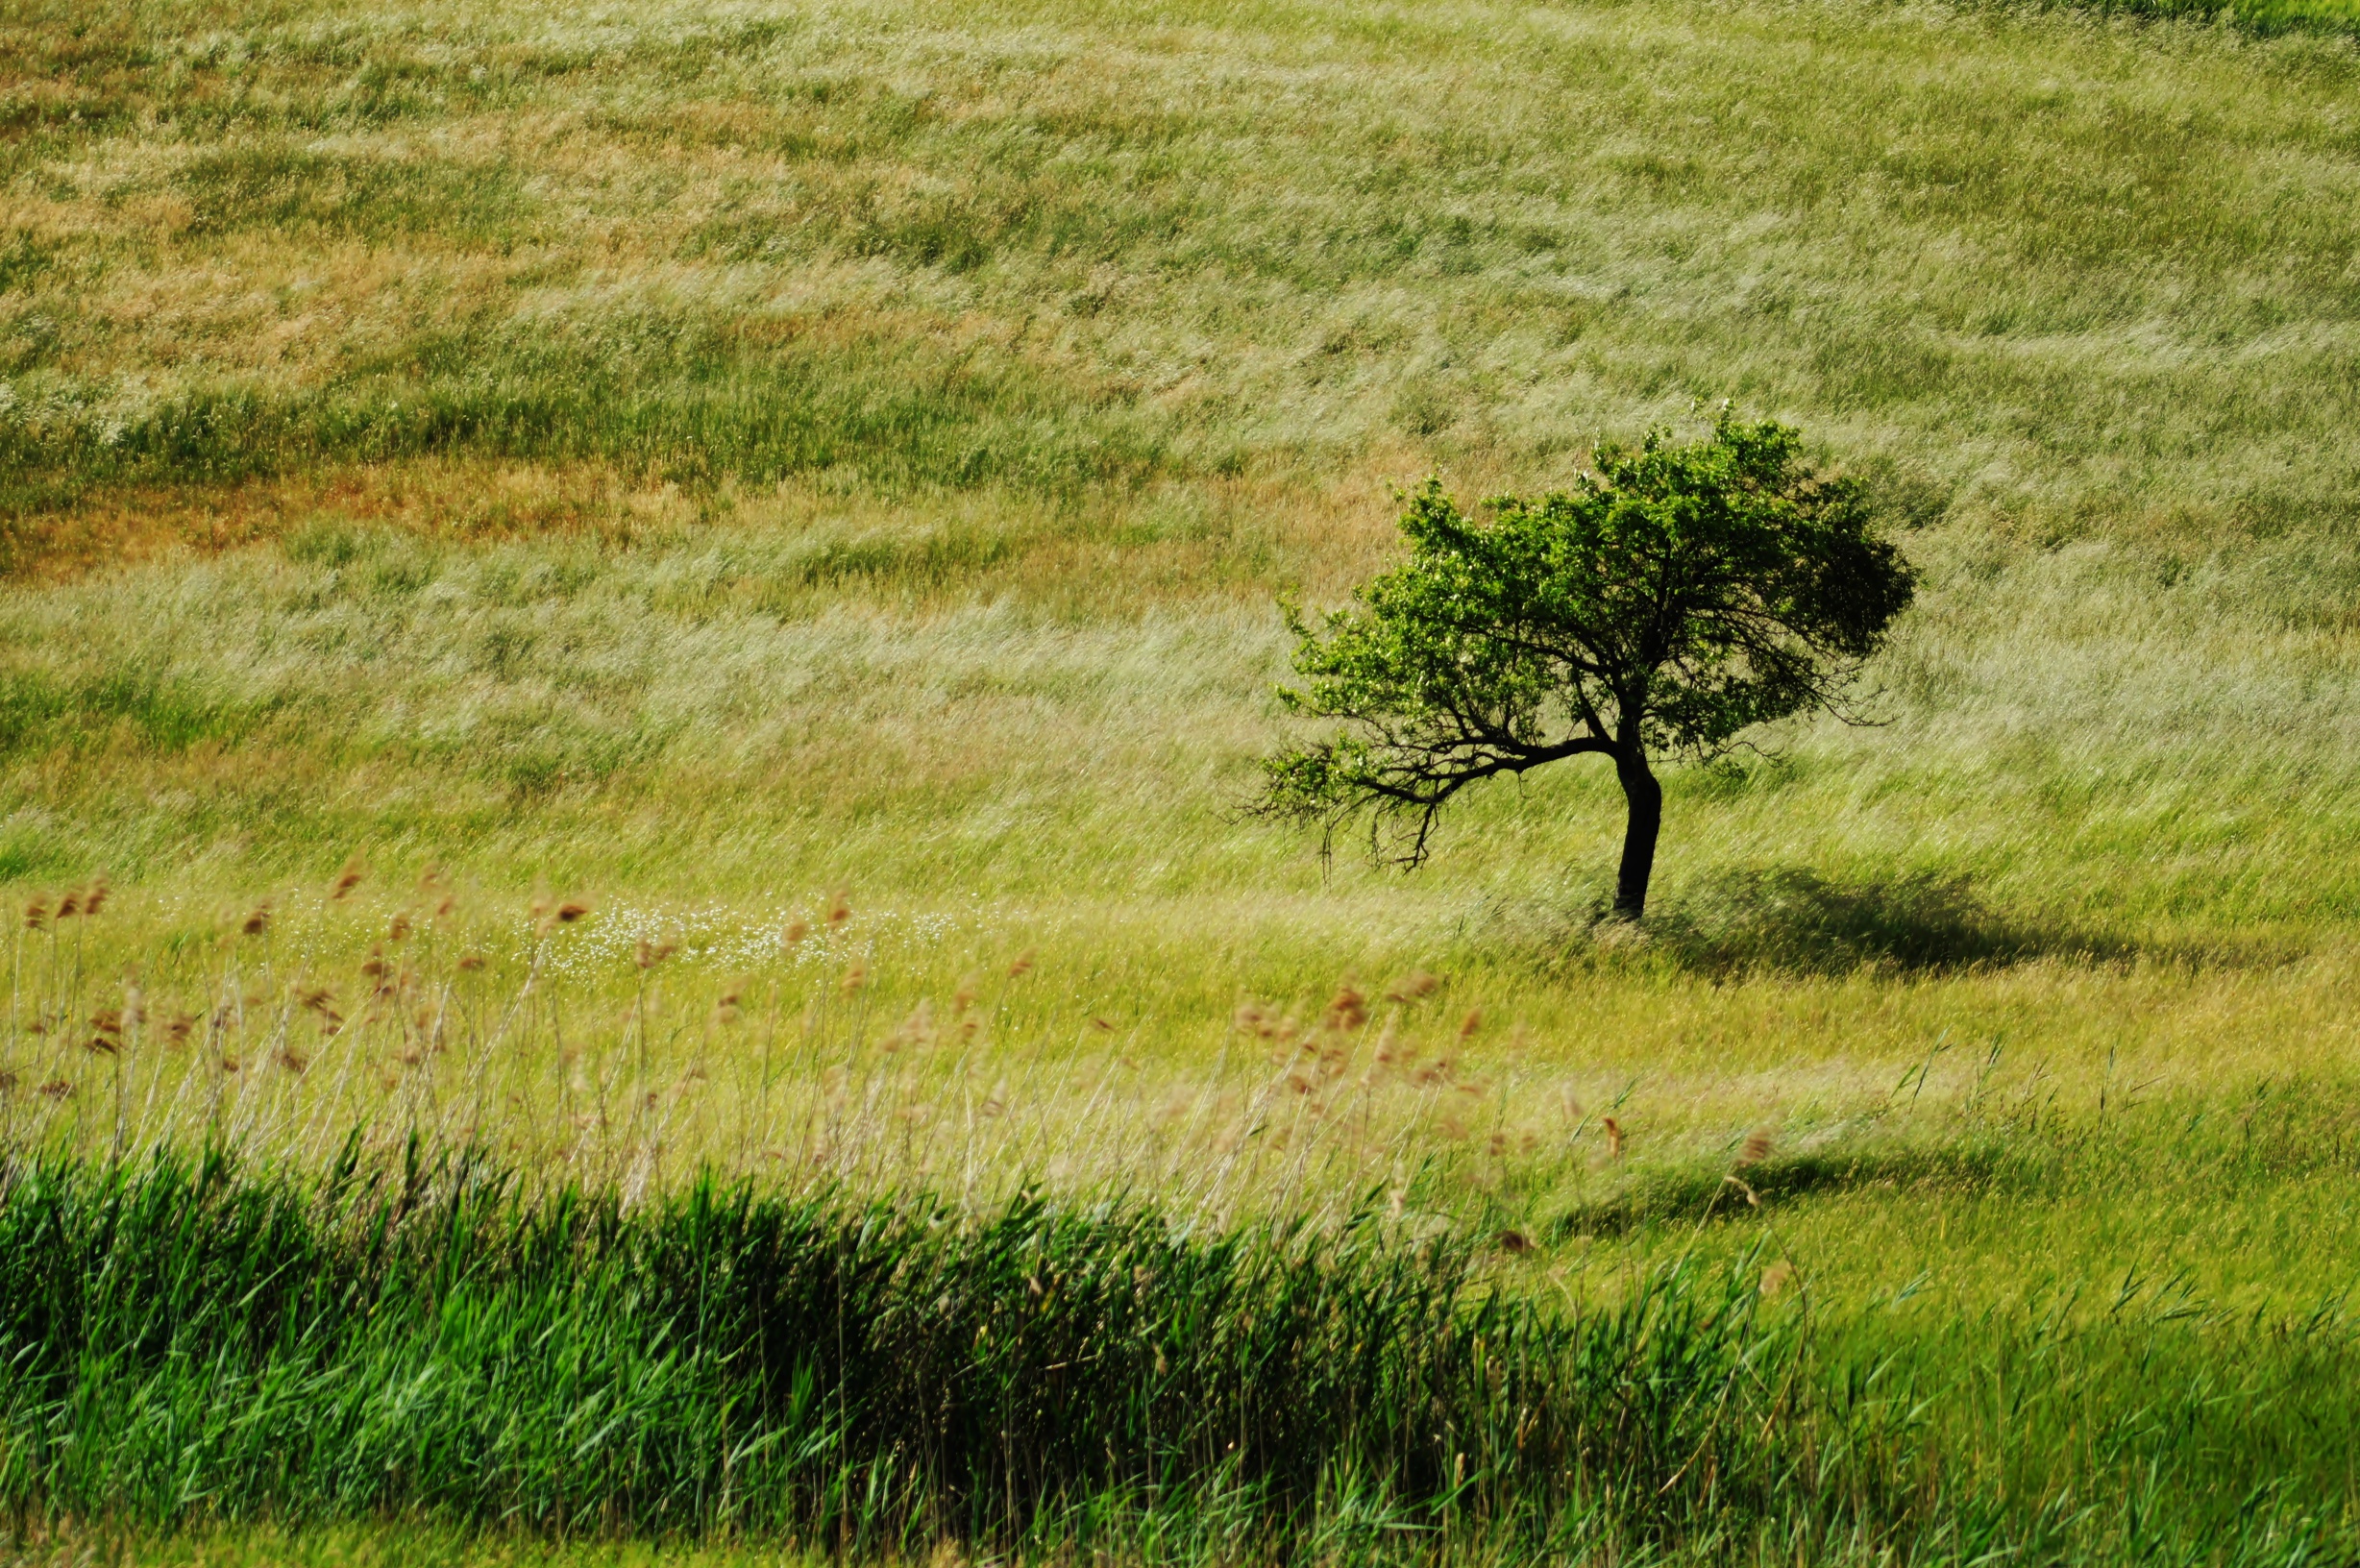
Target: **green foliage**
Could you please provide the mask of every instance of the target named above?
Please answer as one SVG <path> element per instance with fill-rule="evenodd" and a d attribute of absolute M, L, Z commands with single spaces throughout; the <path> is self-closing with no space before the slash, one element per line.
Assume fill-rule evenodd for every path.
<path fill-rule="evenodd" d="M 1780 1470 L 1764 1441 L 1798 1373 L 1798 1340 L 1761 1319 L 1747 1281 L 1661 1273 L 1619 1306 L 1574 1318 L 1487 1286 L 1466 1243 L 1410 1244 L 1368 1218 L 1333 1237 L 1288 1228 L 1199 1236 L 1141 1206 L 1025 1200 L 971 1217 L 935 1202 L 773 1197 L 709 1184 L 638 1209 L 606 1190 L 525 1196 L 504 1174 L 465 1157 L 430 1160 L 413 1144 L 400 1163 L 343 1162 L 313 1182 L 246 1174 L 221 1154 L 130 1171 L 52 1159 L 0 1176 L 0 1505 L 148 1522 L 405 1516 L 550 1531 L 759 1531 L 867 1550 L 1028 1540 L 1086 1507 L 1282 1544 L 1318 1520 L 1418 1535 L 1464 1526 L 1670 1539 L 1772 1506 Z"/>
<path fill-rule="evenodd" d="M 0 1507 L 16 1524 L 72 1516 L 132 1531 L 426 1524 L 536 1537 L 719 1538 L 876 1559 L 955 1547 L 1015 1559 L 1393 1562 L 1632 1559 L 1655 1561 L 2340 1561 L 2353 1521 L 2336 1514 L 2349 1330 L 2332 1311 L 2253 1332 L 2243 1362 L 2225 1360 L 2181 1285 L 2126 1277 L 2093 1322 L 2052 1290 L 1959 1337 L 1915 1334 L 1898 1299 L 1816 1328 L 1808 1302 L 1763 1299 L 1758 1250 L 1709 1268 L 1675 1262 L 1584 1308 L 1556 1299 L 1467 1236 L 1419 1242 L 1366 1215 L 1329 1235 L 1285 1225 L 1206 1233 L 1137 1203 L 1020 1200 L 978 1214 L 918 1194 L 894 1202 L 711 1183 L 637 1205 L 605 1188 L 529 1191 L 498 1166 L 410 1146 L 307 1177 L 245 1169 L 221 1153 L 136 1166 L 21 1156 L 0 1175 Z M 1828 1175 L 1807 1157 L 1752 1173 L 1765 1194 Z"/>
<path fill-rule="evenodd" d="M 1612 756 L 1630 787 L 1653 754 L 1713 759 L 1749 728 L 1812 709 L 1840 710 L 1843 689 L 1913 597 L 1914 576 L 1894 546 L 1877 537 L 1861 486 L 1804 464 L 1798 432 L 1774 423 L 1746 424 L 1725 407 L 1707 440 L 1684 445 L 1655 431 L 1635 452 L 1603 447 L 1573 492 L 1493 501 L 1488 525 L 1467 518 L 1434 479 L 1414 496 L 1401 523 L 1412 556 L 1360 592 L 1361 606 L 1312 622 L 1290 610 L 1305 688 L 1281 694 L 1291 710 L 1351 725 L 1345 737 L 1281 753 L 1266 763 L 1266 811 L 1331 822 L 1369 807 L 1378 825 L 1406 820 L 1400 853 L 1413 864 L 1424 858 L 1437 812 L 1463 787 L 1584 753 Z"/>

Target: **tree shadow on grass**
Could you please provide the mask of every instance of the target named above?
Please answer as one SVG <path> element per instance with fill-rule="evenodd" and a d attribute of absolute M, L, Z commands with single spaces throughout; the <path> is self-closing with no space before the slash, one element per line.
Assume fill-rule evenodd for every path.
<path fill-rule="evenodd" d="M 1685 892 L 1646 921 L 1644 945 L 1684 968 L 1716 974 L 1758 970 L 1819 974 L 1870 970 L 1922 972 L 2002 967 L 2051 956 L 2117 963 L 2136 956 L 2130 944 L 2083 932 L 2025 920 L 1995 909 L 1979 896 L 1969 877 L 1922 871 L 1878 880 L 1837 880 L 1799 867 L 1730 870 Z"/>
<path fill-rule="evenodd" d="M 1460 928 L 1463 937 L 1490 954 L 1547 973 L 1604 967 L 1665 969 L 1729 979 L 1749 975 L 1831 976 L 1859 974 L 1913 975 L 1997 969 L 2040 960 L 2110 967 L 2154 962 L 2185 968 L 2274 967 L 2299 958 L 2303 950 L 2267 933 L 2242 933 L 2208 942 L 2137 939 L 2004 910 L 1980 897 L 1972 876 L 1921 870 L 1881 878 L 1833 878 L 1802 867 L 1729 869 L 1659 894 L 1636 928 L 1612 917 L 1608 892 L 1597 886 L 1545 899 L 1495 901 L 1472 915 Z"/>
<path fill-rule="evenodd" d="M 1840 879 L 1799 867 L 1732 869 L 1657 896 L 1644 921 L 1635 928 L 1613 918 L 1604 891 L 1559 900 L 1495 903 L 1471 920 L 1465 935 L 1501 955 L 1520 952 L 1544 969 L 1603 965 L 1662 967 L 1721 977 L 1762 973 L 1819 976 L 1860 972 L 1920 973 L 2000 968 L 2042 958 L 2068 957 L 2095 963 L 2125 962 L 2139 955 L 2132 943 L 2006 915 L 1979 897 L 1970 877 L 1919 871 L 1882 879 Z"/>

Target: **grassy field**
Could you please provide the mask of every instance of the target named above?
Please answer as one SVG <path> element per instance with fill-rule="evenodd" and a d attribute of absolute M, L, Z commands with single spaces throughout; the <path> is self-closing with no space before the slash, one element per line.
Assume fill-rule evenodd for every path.
<path fill-rule="evenodd" d="M 2360 1537 L 2352 1400 L 2360 1066 L 2360 50 L 2329 6 L 2219 19 L 1907 4 L 764 6 L 335 8 L 290 4 L 0 5 L 0 884 L 12 905 L 0 1260 L 108 1309 L 11 1324 L 0 1382 L 0 1495 L 35 1560 L 363 1561 L 705 1551 L 884 1553 L 1679 1558 L 2346 1560 Z M 304 1386 L 347 1388 L 342 1429 L 458 1452 L 482 1439 L 464 1399 L 407 1425 L 364 1375 L 508 1377 L 458 1319 L 273 1316 L 208 1377 L 174 1382 L 190 1327 L 261 1311 L 236 1292 L 109 1296 L 108 1182 L 154 1181 L 156 1150 L 238 1149 L 230 1187 L 312 1239 L 267 1258 L 344 1270 L 334 1160 L 392 1181 L 413 1135 L 517 1173 L 478 1232 L 422 1230 L 403 1245 L 559 1326 L 615 1320 L 630 1286 L 524 1246 L 571 1184 L 629 1233 L 601 1266 L 663 1247 L 701 1168 L 835 1237 L 876 1203 L 989 1246 L 1035 1190 L 1145 1229 L 1067 1236 L 1083 1260 L 1169 1227 L 1265 1283 L 1345 1236 L 1370 1269 L 1454 1268 L 1465 1311 L 1529 1312 L 1548 1409 L 1598 1396 L 1579 1335 L 1667 1300 L 1717 1326 L 1721 1404 L 1666 1407 L 1715 1464 L 1649 1470 L 1657 1509 L 1500 1458 L 1477 1507 L 1373 1428 L 1267 1445 L 1334 1459 L 1241 1494 L 1217 1455 L 1133 1432 L 1169 1398 L 1275 1421 L 1313 1383 L 1220 1401 L 1187 1384 L 1039 1439 L 1107 1454 L 1019 1506 L 944 1510 L 1008 1470 L 938 1453 L 856 1508 L 828 1488 L 896 1451 L 873 1428 L 794 1429 L 696 1298 L 610 1347 L 651 1424 L 576 1451 L 562 1367 L 516 1361 L 535 1420 L 502 1470 L 254 1464 L 297 1440 Z M 1611 779 L 1575 766 L 1474 799 L 1412 878 L 1238 814 L 1282 721 L 1280 593 L 1331 602 L 1389 557 L 1395 488 L 1438 470 L 1464 496 L 1564 483 L 1590 450 L 1725 398 L 1789 421 L 1875 488 L 1924 586 L 1866 700 L 1876 725 L 1796 725 L 1732 766 L 1672 773 L 1656 912 L 1639 937 L 1594 927 L 1622 823 Z M 745 1409 L 775 1432 L 769 1504 L 696 1488 L 733 1439 L 678 1412 Z M 595 1522 L 549 1475 L 629 1476 L 652 1455 L 677 1466 Z M 243 1388 L 254 1425 L 174 1447 L 170 1418 Z M 1075 1315 L 1077 1356 L 1118 1331 Z"/>

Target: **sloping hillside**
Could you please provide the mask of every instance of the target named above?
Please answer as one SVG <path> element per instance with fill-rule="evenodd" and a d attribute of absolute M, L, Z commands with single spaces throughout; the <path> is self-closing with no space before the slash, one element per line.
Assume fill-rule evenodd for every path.
<path fill-rule="evenodd" d="M 1512 1246 L 1533 1287 L 1585 1302 L 1664 1258 L 1795 1259 L 1837 1346 L 1927 1379 L 1925 1464 L 1999 1511 L 2103 1497 L 2102 1534 L 2218 1546 L 2232 1493 L 2305 1499 L 2351 1526 L 2348 1386 L 2360 855 L 2360 43 L 2331 29 L 1908 3 L 696 5 L 219 4 L 0 5 L 0 886 L 15 906 L 1 1137 L 98 1150 L 278 1128 L 313 1157 L 334 1119 L 490 1138 L 524 1159 L 658 1184 L 712 1163 L 959 1190 L 1109 1184 L 1239 1213 L 1366 1202 Z M 1792 725 L 1719 768 L 1673 772 L 1657 913 L 1641 934 L 1593 924 L 1622 822 L 1612 779 L 1572 764 L 1473 798 L 1413 878 L 1238 813 L 1284 720 L 1282 597 L 1336 602 L 1393 549 L 1394 490 L 1437 471 L 1464 497 L 1565 484 L 1596 442 L 1698 426 L 1720 399 L 1800 426 L 1821 458 L 1869 481 L 1924 590 L 1861 698 L 1874 723 Z M 1336 1055 L 1398 1090 L 1325 1166 L 1299 1131 L 1375 1077 L 1297 1075 L 1291 1051 L 1395 1050 L 1394 1023 L 1424 1056 Z M 410 1030 L 417 981 L 472 1020 L 465 1072 Z M 796 1144 L 770 1118 L 787 1102 L 838 1141 Z M 2055 1399 L 2011 1406 L 2028 1364 Z M 2145 1484 L 2195 1511 L 2142 1515 Z"/>

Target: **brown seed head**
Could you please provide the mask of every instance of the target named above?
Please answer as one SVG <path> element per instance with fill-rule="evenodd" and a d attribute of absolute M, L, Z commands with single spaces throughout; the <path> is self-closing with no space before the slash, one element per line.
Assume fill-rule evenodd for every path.
<path fill-rule="evenodd" d="M 848 892 L 840 890 L 831 897 L 825 918 L 829 926 L 838 926 L 849 919 L 852 912 L 849 904 Z"/>
<path fill-rule="evenodd" d="M 109 885 L 103 877 L 92 883 L 82 896 L 83 913 L 86 917 L 96 916 L 104 906 L 110 892 Z"/>
<path fill-rule="evenodd" d="M 866 959 L 855 957 L 848 968 L 839 984 L 844 994 L 848 997 L 858 992 L 867 983 L 869 973 Z"/>
<path fill-rule="evenodd" d="M 240 931 L 245 936 L 259 936 L 267 931 L 271 918 L 270 905 L 266 902 L 257 906 L 241 922 Z"/>
<path fill-rule="evenodd" d="M 1759 1288 L 1763 1296 L 1777 1296 L 1796 1282 L 1798 1273 L 1790 1262 L 1780 1260 L 1765 1269 L 1761 1277 Z"/>
<path fill-rule="evenodd" d="M 562 924 L 569 924 L 578 921 L 590 913 L 590 907 L 580 902 L 569 901 L 560 904 L 555 911 L 556 919 Z"/>
<path fill-rule="evenodd" d="M 343 899 L 363 878 L 366 870 L 356 857 L 349 861 L 333 882 L 330 895 L 332 899 Z"/>
<path fill-rule="evenodd" d="M 387 938 L 389 942 L 398 943 L 406 940 L 412 930 L 411 919 L 406 912 L 395 914 L 388 925 Z"/>
<path fill-rule="evenodd" d="M 69 1081 L 60 1078 L 43 1083 L 37 1090 L 38 1093 L 54 1100 L 62 1100 L 74 1093 L 73 1086 Z"/>
<path fill-rule="evenodd" d="M 910 1014 L 883 1041 L 881 1048 L 889 1054 L 907 1048 L 922 1049 L 932 1046 L 938 1039 L 930 1003 L 922 998 Z"/>
<path fill-rule="evenodd" d="M 676 951 L 675 945 L 669 943 L 656 943 L 643 937 L 637 944 L 635 959 L 637 967 L 644 971 L 653 968 Z"/>
<path fill-rule="evenodd" d="M 788 948 L 793 948 L 805 940 L 809 933 L 809 924 L 799 918 L 788 922 L 781 935 L 782 944 Z"/>
<path fill-rule="evenodd" d="M 1463 1040 L 1470 1039 L 1481 1030 L 1483 1022 L 1483 1015 L 1480 1007 L 1469 1010 L 1463 1019 L 1459 1029 L 1459 1037 Z"/>
<path fill-rule="evenodd" d="M 1748 1136 L 1740 1151 L 1737 1163 L 1740 1166 L 1756 1164 L 1766 1158 L 1772 1151 L 1774 1144 L 1773 1135 L 1766 1129 L 1758 1129 Z"/>
<path fill-rule="evenodd" d="M 1432 992 L 1440 984 L 1437 977 L 1423 970 L 1417 970 L 1389 988 L 1386 994 L 1386 1000 L 1404 1004 L 1417 1000 Z"/>
<path fill-rule="evenodd" d="M 1010 978 L 1021 977 L 1032 969 L 1037 959 L 1034 950 L 1028 948 L 1020 954 L 1016 960 L 1011 964 L 1007 972 Z"/>
<path fill-rule="evenodd" d="M 27 929 L 37 931 L 45 928 L 49 916 L 48 904 L 44 897 L 37 896 L 26 905 L 24 912 L 24 924 Z"/>
<path fill-rule="evenodd" d="M 469 953 L 461 956 L 457 962 L 457 968 L 462 971 L 472 972 L 483 968 L 485 965 L 485 959 L 479 954 Z"/>
<path fill-rule="evenodd" d="M 56 918 L 61 920 L 73 918 L 80 913 L 81 907 L 79 894 L 70 893 L 62 896 L 56 911 Z"/>
<path fill-rule="evenodd" d="M 1516 1229 L 1505 1229 L 1498 1234 L 1497 1240 L 1501 1249 L 1512 1255 L 1528 1254 L 1535 1250 L 1535 1244 L 1531 1238 Z"/>
<path fill-rule="evenodd" d="M 1622 1157 L 1625 1135 L 1616 1118 L 1610 1115 L 1603 1117 L 1601 1124 L 1607 1140 L 1607 1155 L 1610 1160 L 1618 1160 Z"/>
<path fill-rule="evenodd" d="M 1359 1029 L 1366 1020 L 1365 998 L 1349 981 L 1342 984 L 1329 1005 L 1326 1020 L 1331 1028 L 1347 1031 Z"/>

